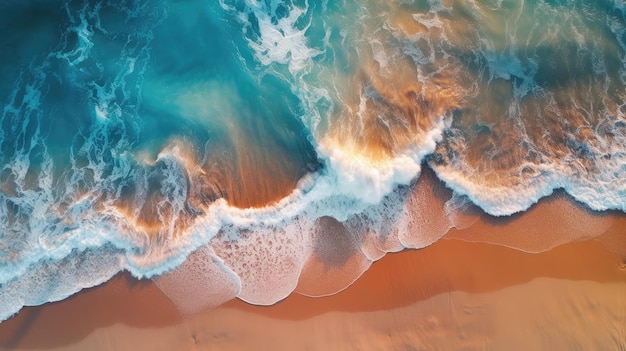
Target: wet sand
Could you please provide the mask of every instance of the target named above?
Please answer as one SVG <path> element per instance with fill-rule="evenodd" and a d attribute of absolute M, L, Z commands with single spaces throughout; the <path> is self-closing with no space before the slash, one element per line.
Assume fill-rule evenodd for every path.
<path fill-rule="evenodd" d="M 520 350 L 542 349 L 563 350 L 623 350 L 626 346 L 626 256 L 608 250 L 598 239 L 563 245 L 546 252 L 533 254 L 490 244 L 443 239 L 422 250 L 410 250 L 388 255 L 376 263 L 349 288 L 331 297 L 311 298 L 295 294 L 271 307 L 253 306 L 235 299 L 216 309 L 191 316 L 182 316 L 171 302 L 149 281 L 137 281 L 123 273 L 102 286 L 86 290 L 64 301 L 24 309 L 16 316 L 0 324 L 0 349 L 33 350 L 287 350 L 300 349 L 323 350 L 333 349 L 352 350 Z M 605 243 L 623 238 L 623 231 L 614 230 Z"/>

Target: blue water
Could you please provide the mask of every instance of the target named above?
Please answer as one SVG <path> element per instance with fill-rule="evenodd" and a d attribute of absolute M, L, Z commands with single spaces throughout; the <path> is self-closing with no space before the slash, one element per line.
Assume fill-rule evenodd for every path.
<path fill-rule="evenodd" d="M 523 211 L 560 188 L 593 211 L 626 210 L 626 10 L 619 1 L 396 1 L 114 1 L 6 1 L 0 4 L 0 95 L 3 105 L 0 126 L 0 316 L 4 320 L 24 306 L 62 299 L 83 288 L 100 284 L 124 269 L 139 277 L 151 277 L 178 304 L 190 300 L 172 287 L 188 278 L 206 289 L 232 289 L 201 302 L 211 305 L 236 296 L 252 303 L 272 304 L 292 292 L 307 261 L 314 256 L 358 273 L 389 251 L 426 246 L 443 236 L 467 207 L 476 206 L 493 216 L 507 216 Z M 440 212 L 434 211 L 420 177 L 425 169 L 448 189 Z M 176 271 L 191 253 L 194 258 Z M 334 259 L 343 250 L 347 257 Z"/>

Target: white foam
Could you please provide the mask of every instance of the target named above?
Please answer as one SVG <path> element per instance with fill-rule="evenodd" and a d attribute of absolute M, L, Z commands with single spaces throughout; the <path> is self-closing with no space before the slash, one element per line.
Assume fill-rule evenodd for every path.
<path fill-rule="evenodd" d="M 432 153 L 444 130 L 450 127 L 449 120 L 443 117 L 422 142 L 388 160 L 372 161 L 353 146 L 320 136 L 314 142 L 326 168 L 305 180 L 292 194 L 276 205 L 267 208 L 242 210 L 231 208 L 223 200 L 213 204 L 188 232 L 187 239 L 172 243 L 159 259 L 156 253 L 131 268 L 137 274 L 158 274 L 155 265 L 163 269 L 176 267 L 187 252 L 210 242 L 216 253 L 241 281 L 240 299 L 261 304 L 270 304 L 287 296 L 297 284 L 300 271 L 311 254 L 315 219 L 325 216 L 333 217 L 361 241 L 361 251 L 371 261 L 380 258 L 386 252 L 400 250 L 405 247 L 423 247 L 438 239 L 449 227 L 448 219 L 439 217 L 446 210 L 456 215 L 463 209 L 453 200 L 444 209 L 435 207 L 422 209 L 419 200 L 427 189 L 421 188 L 406 202 L 407 194 L 401 194 L 398 185 L 408 184 L 421 170 L 420 165 L 425 156 Z M 615 167 L 609 168 L 618 174 L 592 196 L 597 186 L 594 180 L 572 179 L 572 171 L 554 164 L 540 166 L 536 171 L 538 175 L 517 186 L 492 186 L 481 182 L 461 170 L 433 165 L 438 175 L 455 191 L 457 200 L 463 195 L 493 215 L 508 215 L 528 208 L 539 199 L 552 193 L 555 188 L 564 188 L 579 199 L 586 199 L 587 203 L 606 200 L 608 195 L 620 203 L 624 197 L 620 190 L 619 180 L 624 171 L 618 167 L 622 159 L 616 150 Z M 322 96 L 331 101 L 328 90 L 299 81 L 319 51 L 308 48 L 303 30 L 296 28 L 296 21 L 306 14 L 303 9 L 291 8 L 288 16 L 271 23 L 275 3 L 248 2 L 247 14 L 253 13 L 259 22 L 260 39 L 249 42 L 261 64 L 267 66 L 284 65 L 297 82 L 305 84 L 305 88 L 294 87 L 304 104 L 312 110 Z M 517 77 L 523 79 L 515 93 L 518 99 L 535 89 L 534 77 L 537 67 L 522 65 L 514 52 L 493 52 L 487 59 L 492 79 Z M 416 18 L 432 26 L 443 26 L 435 15 Z M 453 217 L 451 223 L 461 227 L 471 225 L 470 221 Z M 410 233 L 417 226 L 421 231 Z M 241 21 L 247 23 L 248 19 L 242 16 Z"/>
<path fill-rule="evenodd" d="M 60 52 L 56 54 L 57 57 L 67 60 L 69 64 L 75 66 L 80 64 L 89 59 L 90 52 L 94 45 L 93 38 L 94 33 L 88 20 L 87 5 L 78 13 L 78 19 L 76 19 L 69 7 L 69 3 L 65 3 L 66 12 L 70 21 L 73 25 L 65 35 L 63 39 L 67 46 L 68 36 L 69 33 L 74 33 L 77 37 L 78 41 L 75 48 L 68 52 Z"/>
<path fill-rule="evenodd" d="M 287 65 L 291 74 L 295 75 L 310 65 L 310 60 L 322 52 L 311 48 L 307 44 L 307 39 L 305 34 L 309 26 L 299 29 L 296 23 L 301 20 L 308 10 L 308 1 L 305 1 L 304 7 L 289 6 L 289 15 L 278 20 L 275 13 L 279 2 L 271 1 L 269 7 L 264 2 L 256 1 L 246 1 L 247 13 L 241 14 L 240 19 L 243 23 L 248 23 L 247 15 L 252 14 L 256 17 L 260 33 L 258 41 L 248 40 L 249 45 L 255 52 L 255 56 L 260 63 L 267 66 L 275 63 Z M 231 7 L 224 5 L 226 9 L 232 9 Z"/>
<path fill-rule="evenodd" d="M 475 242 L 482 242 L 509 247 L 518 250 L 531 253 L 538 253 L 548 251 L 558 246 L 569 243 L 597 238 L 609 229 L 615 222 L 616 217 L 606 213 L 592 213 L 583 205 L 574 201 L 563 193 L 559 192 L 547 199 L 543 200 L 520 215 L 509 217 L 485 220 L 484 216 L 479 212 L 475 213 L 476 219 L 474 227 L 466 231 L 458 231 L 449 233 L 446 238 Z"/>
<path fill-rule="evenodd" d="M 415 14 L 412 16 L 415 21 L 425 26 L 426 27 L 430 30 L 434 28 L 443 28 L 443 22 L 439 19 L 437 14 L 435 13 L 429 13 L 427 14 Z"/>
<path fill-rule="evenodd" d="M 433 152 L 437 142 L 441 140 L 443 131 L 451 123 L 450 118 L 442 116 L 431 130 L 427 132 L 420 144 L 412 146 L 408 149 L 392 158 L 378 161 L 373 161 L 359 150 L 357 146 L 344 146 L 339 142 L 332 139 L 321 140 L 317 154 L 328 163 L 327 172 L 335 195 L 341 194 L 358 199 L 369 204 L 379 203 L 384 196 L 390 193 L 398 184 L 407 184 L 419 174 L 421 162 L 425 156 Z"/>
<path fill-rule="evenodd" d="M 153 279 L 155 283 L 175 304 L 183 313 L 189 314 L 212 309 L 236 297 L 241 292 L 241 283 L 237 275 L 224 265 L 223 261 L 217 257 L 209 246 L 197 250 L 190 254 L 182 265 L 176 269 Z"/>
<path fill-rule="evenodd" d="M 275 205 L 257 209 L 238 209 L 230 207 L 223 201 L 219 201 L 210 206 L 204 217 L 197 219 L 194 226 L 188 230 L 189 246 L 200 245 L 208 238 L 216 254 L 241 279 L 241 291 L 238 298 L 257 304 L 272 304 L 290 294 L 297 285 L 300 272 L 312 253 L 315 234 L 315 220 L 324 216 L 329 216 L 346 223 L 347 230 L 361 240 L 370 240 L 365 236 L 373 236 L 379 252 L 396 251 L 402 248 L 397 238 L 400 234 L 408 247 L 425 247 L 444 234 L 450 224 L 428 224 L 429 220 L 424 217 L 418 227 L 412 218 L 419 202 L 417 198 L 405 202 L 406 193 L 400 192 L 381 203 L 398 185 L 409 181 L 419 174 L 421 158 L 434 149 L 435 143 L 445 125 L 445 119 L 441 117 L 439 125 L 428 134 L 421 149 L 416 146 L 411 152 L 389 160 L 385 164 L 369 162 L 363 157 L 357 160 L 363 164 L 355 164 L 353 159 L 343 156 L 342 150 L 333 147 L 332 152 L 340 158 L 327 158 L 326 167 L 321 173 L 304 179 L 292 194 Z M 212 228 L 219 228 L 219 235 L 202 237 L 190 234 L 200 232 L 204 222 L 213 223 Z M 426 189 L 415 191 L 413 197 L 420 197 Z M 383 244 L 393 237 L 398 244 Z M 372 250 L 368 249 L 369 253 L 375 255 Z M 443 202 L 440 209 L 443 214 Z M 348 279 L 347 285 L 353 281 Z"/>
<path fill-rule="evenodd" d="M 339 221 L 349 221 L 348 229 L 364 241 L 370 235 L 378 248 L 365 250 L 379 258 L 381 253 L 402 248 L 395 225 L 396 216 L 392 211 L 375 207 L 399 184 L 406 184 L 420 172 L 420 164 L 424 156 L 433 151 L 447 122 L 442 118 L 437 126 L 425 136 L 422 143 L 387 160 L 373 164 L 364 156 L 353 158 L 354 149 L 331 147 L 331 141 L 325 141 L 318 151 L 327 165 L 322 172 L 303 179 L 295 191 L 276 205 L 267 208 L 242 210 L 230 207 L 225 201 L 216 201 L 186 232 L 173 238 L 171 227 L 165 241 L 155 244 L 130 222 L 139 218 L 138 205 L 129 219 L 107 200 L 97 212 L 93 205 L 101 192 L 112 192 L 119 196 L 118 182 L 132 182 L 137 185 L 136 204 L 142 206 L 149 177 L 153 176 L 149 166 L 133 160 L 124 151 L 128 145 L 125 139 L 114 145 L 108 138 L 112 129 L 123 128 L 124 108 L 116 99 L 115 90 L 120 88 L 127 94 L 125 82 L 127 75 L 137 71 L 135 57 L 123 59 L 130 65 L 111 84 L 93 85 L 93 127 L 83 131 L 83 138 L 76 140 L 71 155 L 72 171 L 70 184 L 77 184 L 90 174 L 96 186 L 86 194 L 73 198 L 68 194 L 67 222 L 54 236 L 42 241 L 17 266 L 2 270 L 4 282 L 27 279 L 26 272 L 48 261 L 56 262 L 65 258 L 74 250 L 82 251 L 109 245 L 123 252 L 123 259 L 115 269 L 128 269 L 135 277 L 155 277 L 180 266 L 191 252 L 196 252 L 182 268 L 156 280 L 182 310 L 189 312 L 221 302 L 236 290 L 233 285 L 226 282 L 228 293 L 204 293 L 205 299 L 190 302 L 188 293 L 200 289 L 206 290 L 205 284 L 213 273 L 233 271 L 232 281 L 240 281 L 241 290 L 236 292 L 238 297 L 258 304 L 271 304 L 287 296 L 297 285 L 301 269 L 311 255 L 314 221 L 323 216 L 331 216 Z M 302 76 L 319 51 L 307 47 L 305 35 L 307 27 L 299 29 L 296 24 L 307 10 L 295 7 L 289 8 L 289 15 L 272 23 L 271 15 L 276 9 L 267 10 L 261 3 L 249 2 L 248 9 L 258 18 L 261 34 L 258 42 L 249 42 L 261 64 L 271 66 L 277 64 L 287 66 L 292 76 Z M 165 221 L 173 225 L 187 195 L 185 163 L 183 157 L 174 148 L 160 154 L 156 161 L 164 166 L 158 177 L 162 186 L 163 204 L 174 208 L 174 217 Z M 306 89 L 299 89 L 300 96 L 311 111 L 315 111 L 314 105 L 322 99 L 330 100 L 329 95 L 323 88 L 306 85 Z M 172 287 L 191 276 L 198 282 L 187 291 L 179 291 Z M 366 211 L 365 226 L 356 229 L 354 217 Z M 115 165 L 112 170 L 107 155 L 115 154 Z M 219 257 L 205 252 L 208 242 Z M 87 166 L 78 166 L 78 157 L 86 158 Z M 358 265 L 357 277 L 368 265 Z M 77 53 L 75 63 L 87 62 Z M 36 208 L 47 211 L 48 207 L 35 203 Z M 407 245 L 423 246 L 427 244 L 414 242 Z M 350 279 L 338 285 L 352 283 Z"/>
<path fill-rule="evenodd" d="M 295 288 L 303 265 L 308 256 L 309 240 L 309 231 L 299 229 L 297 220 L 295 223 L 279 228 L 265 228 L 261 226 L 252 230 L 241 231 L 233 227 L 222 229 L 224 238 L 218 237 L 210 242 L 217 255 L 224 260 L 225 264 L 236 273 L 241 280 L 242 287 L 238 297 L 243 300 L 251 303 L 263 305 L 270 305 L 288 296 Z"/>
<path fill-rule="evenodd" d="M 626 211 L 626 186 L 622 180 L 626 172 L 622 164 L 626 164 L 626 157 L 621 151 L 612 156 L 610 161 L 601 162 L 601 173 L 596 176 L 582 176 L 572 169 L 568 163 L 562 164 L 557 161 L 551 164 L 527 166 L 535 168 L 537 176 L 521 179 L 521 184 L 513 185 L 505 185 L 489 184 L 472 175 L 472 171 L 468 169 L 447 167 L 430 163 L 439 178 L 458 194 L 467 196 L 473 203 L 479 206 L 489 214 L 497 216 L 505 216 L 526 210 L 540 199 L 550 195 L 556 189 L 563 189 L 577 200 L 585 204 L 594 210 L 601 211 L 612 209 Z"/>
<path fill-rule="evenodd" d="M 452 225 L 457 229 L 466 229 L 476 222 L 480 213 L 480 209 L 465 197 L 458 194 L 459 193 L 454 193 L 452 197 L 445 203 L 444 208 L 447 217 Z"/>
<path fill-rule="evenodd" d="M 104 246 L 100 249 L 74 252 L 56 260 L 46 260 L 42 261 L 14 280 L 0 284 L 0 321 L 4 320 L 16 313 L 24 306 L 32 306 L 54 301 L 59 301 L 85 288 L 95 286 L 105 282 L 122 269 L 122 255 L 118 252 Z"/>
<path fill-rule="evenodd" d="M 371 160 L 356 146 L 323 136 L 316 128 L 318 122 L 306 120 L 320 111 L 314 106 L 324 100 L 333 105 L 332 94 L 325 88 L 302 80 L 320 51 L 309 47 L 305 35 L 309 26 L 297 24 L 306 19 L 308 3 L 303 7 L 291 6 L 286 17 L 274 19 L 278 2 L 250 1 L 239 20 L 247 24 L 247 15 L 253 14 L 259 22 L 259 39 L 248 41 L 260 65 L 285 67 L 298 86 L 293 88 L 304 105 L 304 122 L 318 138 L 312 141 L 324 166 L 318 173 L 306 176 L 289 196 L 272 206 L 253 209 L 234 209 L 224 200 L 217 200 L 183 232 L 175 236 L 173 227 L 168 228 L 162 241 L 154 242 L 131 223 L 139 218 L 139 205 L 132 214 L 121 213 L 110 200 L 93 208 L 102 193 L 120 195 L 120 183 L 131 182 L 137 185 L 136 201 L 143 206 L 150 177 L 158 178 L 162 187 L 162 206 L 172 206 L 171 218 L 159 211 L 160 219 L 172 225 L 183 210 L 188 192 L 186 160 L 175 147 L 160 153 L 156 161 L 162 168 L 154 170 L 153 164 L 135 160 L 128 154 L 129 140 L 108 141 L 111 130 L 126 130 L 122 120 L 130 108 L 116 101 L 116 90 L 133 95 L 125 83 L 128 75 L 142 73 L 141 58 L 123 56 L 124 68 L 112 83 L 91 86 L 94 125 L 75 141 L 70 157 L 73 168 L 67 186 L 71 187 L 92 175 L 94 186 L 79 195 L 69 188 L 62 200 L 69 203 L 67 211 L 51 205 L 61 200 L 52 194 L 52 162 L 46 160 L 38 184 L 47 191 L 34 192 L 22 188 L 16 204 L 30 210 L 28 237 L 17 244 L 26 246 L 18 260 L 0 267 L 1 302 L 0 319 L 5 319 L 26 304 L 37 304 L 62 298 L 85 287 L 100 283 L 123 268 L 137 277 L 154 277 L 158 286 L 186 313 L 213 307 L 234 296 L 256 304 L 272 304 L 290 294 L 298 285 L 301 272 L 321 245 L 315 246 L 317 218 L 332 217 L 351 241 L 355 259 L 348 275 L 339 279 L 330 291 L 315 294 L 333 293 L 349 284 L 375 260 L 390 252 L 408 247 L 422 248 L 439 239 L 451 226 L 464 227 L 472 223 L 457 215 L 463 211 L 462 195 L 493 215 L 508 215 L 528 208 L 539 199 L 552 193 L 555 188 L 562 188 L 594 209 L 626 209 L 626 166 L 624 135 L 605 143 L 610 159 L 601 163 L 603 171 L 595 177 L 581 176 L 561 162 L 536 166 L 536 175 L 515 186 L 488 185 L 466 166 L 448 167 L 431 164 L 437 175 L 456 193 L 452 200 L 437 195 L 429 183 L 410 184 L 420 174 L 423 159 L 433 152 L 444 131 L 450 127 L 450 117 L 441 117 L 419 142 L 387 159 Z M 519 98 L 534 89 L 534 67 L 524 67 L 512 52 L 498 52 L 487 58 L 492 79 L 519 76 L 525 83 L 519 87 Z M 25 100 L 5 108 L 3 117 L 29 108 L 36 119 L 40 95 L 38 86 L 30 86 Z M 21 149 L 10 162 L 18 182 L 23 182 L 29 168 L 29 150 Z M 442 22 L 432 11 L 449 11 L 440 2 L 431 0 L 432 12 L 414 17 L 428 27 L 443 27 Z M 72 64 L 86 64 L 91 32 L 84 32 L 83 51 L 70 51 Z M 43 273 L 62 270 L 58 279 Z M 0 207 L 0 219 L 9 216 L 6 208 Z M 78 157 L 86 158 L 88 165 L 79 166 Z M 222 7 L 230 11 L 237 11 L 223 2 Z M 425 58 L 414 52 L 417 62 Z M 386 57 L 377 58 L 384 67 Z M 357 113 L 364 111 L 364 99 Z M 324 254 L 317 257 L 324 264 Z M 584 230 L 593 228 L 593 221 Z"/>
<path fill-rule="evenodd" d="M 0 305 L 0 320 L 6 319 L 24 305 L 39 304 L 64 298 L 85 287 L 99 284 L 123 268 L 126 260 L 141 251 L 123 215 L 106 206 L 114 199 L 108 199 L 101 210 L 94 207 L 104 193 L 114 193 L 119 184 L 141 174 L 127 152 L 130 142 L 126 137 L 126 125 L 121 119 L 125 113 L 135 116 L 138 86 L 126 83 L 137 78 L 130 74 L 141 75 L 144 69 L 147 52 L 135 49 L 134 44 L 140 48 L 150 40 L 149 35 L 134 43 L 128 42 L 120 54 L 120 65 L 128 64 L 130 69 L 122 70 L 112 80 L 101 84 L 89 83 L 91 75 L 102 70 L 103 65 L 93 55 L 95 29 L 101 29 L 99 17 L 100 5 L 91 8 L 86 4 L 75 13 L 66 5 L 70 23 L 55 51 L 33 60 L 27 70 L 21 73 L 3 111 L 0 125 L 11 128 L 10 136 L 3 133 L 1 143 L 13 143 L 11 154 L 2 154 L 2 170 L 11 173 L 15 190 L 0 193 L 0 218 L 3 224 L 0 244 L 3 248 L 0 269 L 0 283 L 3 301 Z M 86 92 L 93 111 L 93 124 L 76 135 L 69 150 L 69 162 L 72 168 L 62 173 L 55 169 L 64 165 L 54 164 L 44 137 L 50 131 L 42 130 L 43 117 L 49 118 L 46 103 L 50 80 L 59 78 L 45 73 L 52 67 L 67 69 L 66 83 Z M 79 40 L 73 43 L 67 39 L 74 32 Z M 110 140 L 111 135 L 118 136 L 118 140 Z M 120 92 L 126 100 L 119 101 Z"/>

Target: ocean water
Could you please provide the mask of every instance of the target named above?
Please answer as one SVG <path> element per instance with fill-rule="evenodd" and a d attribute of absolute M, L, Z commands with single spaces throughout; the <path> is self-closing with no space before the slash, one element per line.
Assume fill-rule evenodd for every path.
<path fill-rule="evenodd" d="M 0 3 L 0 97 L 2 104 L 0 123 L 0 321 L 27 306 L 63 299 L 87 287 L 98 285 L 124 269 L 139 278 L 151 278 L 185 312 L 211 307 L 235 297 L 256 304 L 273 304 L 295 291 L 316 297 L 341 291 L 385 253 L 429 246 L 453 228 L 464 229 L 481 216 L 508 218 L 533 210 L 535 202 L 557 192 L 549 218 L 557 218 L 549 244 L 535 246 L 537 233 L 482 239 L 532 252 L 601 233 L 612 224 L 602 213 L 626 209 L 626 5 L 620 0 L 577 1 L 569 0 L 342 0 L 147 0 L 109 1 L 69 0 L 61 1 L 4 1 Z"/>

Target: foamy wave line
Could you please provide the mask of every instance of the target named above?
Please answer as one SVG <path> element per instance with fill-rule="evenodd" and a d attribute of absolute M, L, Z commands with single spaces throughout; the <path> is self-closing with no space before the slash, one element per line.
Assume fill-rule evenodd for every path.
<path fill-rule="evenodd" d="M 70 230 L 58 246 L 38 245 L 22 260 L 2 267 L 0 284 L 5 307 L 0 310 L 0 318 L 5 320 L 24 305 L 39 304 L 64 298 L 85 287 L 101 284 L 119 270 L 127 270 L 139 278 L 154 277 L 179 267 L 191 253 L 217 240 L 218 235 L 226 236 L 225 241 L 244 243 L 246 239 L 242 233 L 253 232 L 255 238 L 254 251 L 262 251 L 280 261 L 285 251 L 292 252 L 291 258 L 299 262 L 293 268 L 295 273 L 300 271 L 311 254 L 314 229 L 319 218 L 331 217 L 340 222 L 348 221 L 351 217 L 370 211 L 370 217 L 393 218 L 395 213 L 376 213 L 376 206 L 399 185 L 408 183 L 420 173 L 420 164 L 425 156 L 432 152 L 446 125 L 447 118 L 441 118 L 438 127 L 431 131 L 423 148 L 416 148 L 394 159 L 379 163 L 372 169 L 364 156 L 343 153 L 339 148 L 320 149 L 321 156 L 328 166 L 318 173 L 304 177 L 293 193 L 272 206 L 262 208 L 240 209 L 231 207 L 225 200 L 218 200 L 181 235 L 168 239 L 165 244 L 155 245 L 141 239 L 143 235 L 128 222 L 124 214 L 111 205 L 96 213 L 92 209 L 93 199 L 85 198 L 75 204 L 75 229 Z M 64 262 L 94 251 L 112 259 L 116 264 L 95 263 L 106 266 L 106 270 L 95 273 L 89 267 L 94 262 L 88 261 L 86 269 L 80 263 L 76 267 L 76 275 L 66 274 L 56 279 L 54 292 L 49 295 L 29 296 L 33 292 L 43 293 L 50 281 L 41 278 L 47 272 L 65 266 Z M 298 280 L 299 272 L 280 283 L 271 285 L 284 287 L 278 292 L 255 287 L 261 283 L 258 276 L 252 280 L 242 279 L 241 298 L 252 303 L 271 304 L 285 297 L 293 291 Z M 227 262 L 238 276 L 247 275 L 247 268 L 232 266 L 248 260 L 251 266 L 263 261 L 245 256 L 249 250 Z M 158 160 L 177 160 L 182 165 L 184 161 L 175 149 L 159 155 Z M 261 280 L 269 281 L 281 275 L 274 271 Z M 80 273 L 84 268 L 91 272 L 87 276 Z M 32 288 L 23 291 L 24 283 Z M 265 235 L 269 240 L 258 240 Z M 88 257 L 98 257 L 97 253 Z"/>
<path fill-rule="evenodd" d="M 201 238 L 206 227 L 219 228 L 217 232 L 209 237 L 210 257 L 223 263 L 222 275 L 230 276 L 229 286 L 236 287 L 228 298 L 238 297 L 250 303 L 266 305 L 279 301 L 297 289 L 300 274 L 314 253 L 319 220 L 327 218 L 351 235 L 354 247 L 362 256 L 359 271 L 337 291 L 346 287 L 374 262 L 388 252 L 428 246 L 440 238 L 453 226 L 466 225 L 455 220 L 466 205 L 458 204 L 459 199 L 468 198 L 491 215 L 509 215 L 527 209 L 541 198 L 552 194 L 554 190 L 562 188 L 592 209 L 624 208 L 623 190 L 611 182 L 600 188 L 592 186 L 592 181 L 574 177 L 547 165 L 537 177 L 529 177 L 527 183 L 512 187 L 489 187 L 475 183 L 460 174 L 433 165 L 439 176 L 453 192 L 445 205 L 438 209 L 429 209 L 430 202 L 420 196 L 429 194 L 418 189 L 411 194 L 403 193 L 402 188 L 421 174 L 420 164 L 432 153 L 444 130 L 449 127 L 449 119 L 441 118 L 439 125 L 431 131 L 422 148 L 409 151 L 379 165 L 351 149 L 342 149 L 331 141 L 321 140 L 318 151 L 327 166 L 321 172 L 305 178 L 295 191 L 276 205 L 260 209 L 234 210 L 223 201 L 214 205 L 207 216 L 197 222 L 189 238 Z M 200 308 L 184 296 L 176 295 L 172 298 L 190 311 Z M 184 251 L 203 248 L 207 241 L 203 239 L 196 242 Z M 174 271 L 173 276 L 180 280 L 189 273 Z M 160 285 L 167 295 L 171 288 L 166 285 Z M 220 304 L 213 300 L 205 303 L 212 306 Z M 209 286 L 211 279 L 203 277 Z"/>
<path fill-rule="evenodd" d="M 36 305 L 65 298 L 84 288 L 102 283 L 121 270 L 127 270 L 137 277 L 153 277 L 177 270 L 192 253 L 209 249 L 201 261 L 217 265 L 206 268 L 211 278 L 220 273 L 222 277 L 218 285 L 230 287 L 235 295 L 220 296 L 221 301 L 235 296 L 254 304 L 273 304 L 295 291 L 303 267 L 313 254 L 316 229 L 320 218 L 331 217 L 359 239 L 354 244 L 368 262 L 381 258 L 385 252 L 427 246 L 446 233 L 452 224 L 447 217 L 430 233 L 420 232 L 411 221 L 419 207 L 405 208 L 406 194 L 401 194 L 401 188 L 420 175 L 420 163 L 432 153 L 444 130 L 449 127 L 449 119 L 441 118 L 437 128 L 431 131 L 422 148 L 416 148 L 385 162 L 373 164 L 364 157 L 322 141 L 319 153 L 327 167 L 303 178 L 293 193 L 272 206 L 254 209 L 239 209 L 231 207 L 225 200 L 218 200 L 180 236 L 171 239 L 164 245 L 144 246 L 145 242 L 133 240 L 137 235 L 126 221 L 124 215 L 111 208 L 94 222 L 91 218 L 83 219 L 62 244 L 49 247 L 43 245 L 16 264 L 4 266 L 0 273 L 2 297 L 0 318 L 4 320 L 26 305 Z M 464 195 L 487 212 L 496 215 L 508 215 L 528 208 L 542 197 L 549 195 L 557 188 L 563 188 L 592 208 L 601 210 L 614 207 L 624 210 L 624 189 L 611 189 L 614 184 L 609 184 L 593 194 L 591 183 L 576 183 L 548 168 L 524 186 L 510 188 L 477 186 L 464 176 L 434 165 L 437 175 L 455 192 L 455 196 Z M 198 308 L 185 298 L 177 298 L 187 312 Z M 159 155 L 159 159 L 180 159 L 175 150 Z M 84 204 L 74 204 L 78 208 L 89 207 L 90 199 L 83 199 Z M 166 293 L 171 291 L 171 286 L 160 284 Z M 399 226 L 395 235 L 388 226 Z M 204 304 L 216 305 L 214 297 Z M 206 276 L 204 282 L 210 284 Z"/>
<path fill-rule="evenodd" d="M 615 127 L 615 140 L 605 140 L 597 133 L 599 146 L 587 145 L 589 152 L 585 159 L 570 154 L 561 160 L 553 159 L 541 164 L 526 163 L 508 171 L 514 181 L 499 178 L 491 182 L 486 179 L 485 175 L 479 174 L 464 162 L 463 156 L 448 165 L 441 165 L 431 159 L 429 165 L 446 185 L 458 195 L 464 195 L 473 203 L 489 214 L 496 216 L 506 216 L 525 211 L 542 198 L 550 195 L 556 190 L 562 189 L 578 201 L 595 211 L 618 210 L 626 213 L 626 183 L 623 179 L 626 175 L 626 134 Z M 589 162 L 594 169 L 588 169 L 582 162 Z"/>
<path fill-rule="evenodd" d="M 72 205 L 74 228 L 64 233 L 62 244 L 37 246 L 18 262 L 4 265 L 0 271 L 0 320 L 6 319 L 25 305 L 33 305 L 62 299 L 84 288 L 102 283 L 121 270 L 127 270 L 137 277 L 166 277 L 156 283 L 188 312 L 203 307 L 189 301 L 188 293 L 201 293 L 198 289 L 219 285 L 228 291 L 201 302 L 208 307 L 234 296 L 255 304 L 273 304 L 294 291 L 306 263 L 315 253 L 315 240 L 322 217 L 351 236 L 345 245 L 356 252 L 359 262 L 349 283 L 372 262 L 390 251 L 427 246 L 447 232 L 452 224 L 446 216 L 429 216 L 418 196 L 412 198 L 403 187 L 420 175 L 422 162 L 434 151 L 436 143 L 442 139 L 443 131 L 450 127 L 450 118 L 442 117 L 421 143 L 389 159 L 375 162 L 351 148 L 329 139 L 314 140 L 318 154 L 326 165 L 320 172 L 304 177 L 291 195 L 274 205 L 259 209 L 236 209 L 219 199 L 181 235 L 167 239 L 164 243 L 153 244 L 127 220 L 127 215 L 110 206 L 99 214 L 91 207 L 95 199 L 84 198 Z M 526 183 L 513 187 L 491 187 L 474 182 L 459 170 L 431 165 L 438 175 L 455 193 L 455 200 L 464 195 L 491 215 L 507 215 L 524 210 L 559 187 L 594 209 L 602 210 L 612 208 L 626 210 L 626 191 L 618 176 L 605 184 L 584 178 L 574 178 L 565 170 L 552 165 L 540 166 L 537 177 L 528 177 Z M 283 64 L 294 79 L 306 87 L 297 90 L 302 101 L 310 107 L 322 99 L 331 100 L 323 89 L 307 85 L 299 80 L 306 73 L 311 60 L 321 52 L 306 46 L 305 29 L 296 29 L 295 24 L 305 12 L 295 8 L 272 29 L 271 20 L 257 2 L 247 2 L 262 25 L 260 42 L 248 42 L 262 65 Z M 158 159 L 183 167 L 185 161 L 175 151 L 162 153 Z M 173 290 L 186 277 L 197 278 L 195 288 L 181 293 Z M 624 174 L 624 163 L 615 162 L 607 171 Z M 95 116 L 102 118 L 112 107 L 99 104 Z M 85 52 L 75 52 L 73 62 L 82 63 Z M 316 118 L 312 118 L 306 125 L 317 126 Z M 315 114 L 317 109 L 307 108 L 306 113 Z M 176 183 L 176 179 L 167 178 L 170 183 Z"/>

